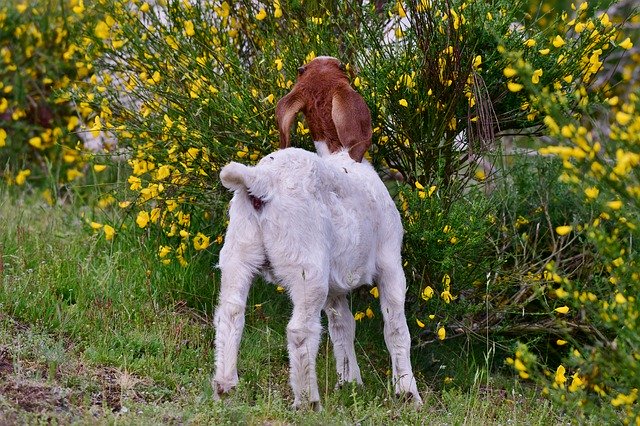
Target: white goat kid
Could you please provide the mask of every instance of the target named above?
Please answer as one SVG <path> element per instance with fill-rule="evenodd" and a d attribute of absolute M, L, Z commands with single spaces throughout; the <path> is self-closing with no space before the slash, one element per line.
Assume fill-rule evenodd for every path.
<path fill-rule="evenodd" d="M 326 312 L 340 384 L 345 381 L 362 383 L 354 349 L 355 321 L 348 304 L 346 293 L 364 284 L 377 283 L 384 321 L 384 338 L 391 356 L 395 393 L 410 395 L 417 407 L 422 404 L 410 363 L 410 338 L 404 311 L 406 284 L 400 255 L 403 231 L 399 214 L 386 188 L 370 164 L 354 162 L 345 150 L 323 157 L 297 148 L 287 148 L 266 156 L 254 168 L 231 162 L 221 170 L 220 177 L 224 186 L 235 192 L 229 211 L 230 220 L 224 245 L 220 254 L 221 286 L 215 317 L 215 374 L 212 382 L 215 399 L 230 391 L 238 382 L 237 361 L 248 293 L 253 278 L 258 272 L 287 289 L 293 303 L 293 313 L 287 328 L 288 349 L 290 361 L 290 382 L 295 397 L 294 408 L 309 402 L 314 409 L 320 409 L 316 372 L 316 360 L 321 334 L 321 310 Z"/>

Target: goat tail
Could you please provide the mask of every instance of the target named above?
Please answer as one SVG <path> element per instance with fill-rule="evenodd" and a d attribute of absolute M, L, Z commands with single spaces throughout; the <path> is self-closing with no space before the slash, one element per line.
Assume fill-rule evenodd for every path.
<path fill-rule="evenodd" d="M 220 178 L 223 186 L 232 191 L 235 191 L 243 189 L 248 189 L 254 179 L 254 172 L 252 168 L 236 162 L 231 162 L 222 169 L 220 173 Z"/>

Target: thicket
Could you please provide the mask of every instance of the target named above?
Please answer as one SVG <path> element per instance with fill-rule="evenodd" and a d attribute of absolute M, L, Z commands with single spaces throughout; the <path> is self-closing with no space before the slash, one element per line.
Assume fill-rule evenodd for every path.
<path fill-rule="evenodd" d="M 230 160 L 253 163 L 277 146 L 274 105 L 293 86 L 297 67 L 319 54 L 340 57 L 352 74 L 352 83 L 369 104 L 373 120 L 373 143 L 368 158 L 383 174 L 402 178 L 388 181 L 403 216 L 406 233 L 404 255 L 409 283 L 409 317 L 420 345 L 461 335 L 521 343 L 510 361 L 522 379 L 539 381 L 557 400 L 591 409 L 604 401 L 613 414 L 638 422 L 638 268 L 633 244 L 638 222 L 638 136 L 637 47 L 620 28 L 637 19 L 626 2 L 610 4 L 610 12 L 582 1 L 559 11 L 537 3 L 490 1 L 331 2 L 326 5 L 296 1 L 253 2 L 201 1 L 120 2 L 115 0 L 46 2 L 35 1 L 2 5 L 0 47 L 2 54 L 0 155 L 5 183 L 45 192 L 49 202 L 56 202 L 69 187 L 74 194 L 100 192 L 98 207 L 114 217 L 108 224 L 87 218 L 87 231 L 101 232 L 107 240 L 133 237 L 157 244 L 158 264 L 186 264 L 196 255 L 216 256 L 223 242 L 228 194 L 220 188 L 216 172 Z M 302 116 L 292 143 L 313 149 Z M 358 320 L 375 317 L 367 302 L 356 302 Z M 94 141 L 93 153 L 82 147 Z"/>

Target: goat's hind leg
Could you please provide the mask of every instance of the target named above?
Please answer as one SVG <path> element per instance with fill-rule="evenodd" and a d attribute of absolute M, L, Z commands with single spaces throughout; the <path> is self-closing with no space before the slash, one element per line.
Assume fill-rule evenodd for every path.
<path fill-rule="evenodd" d="M 328 296 L 324 310 L 328 319 L 328 328 L 333 347 L 338 377 L 338 381 L 337 386 L 341 386 L 345 382 L 354 382 L 362 385 L 362 381 L 359 367 L 357 363 L 354 345 L 356 324 L 353 316 L 349 308 L 346 295 Z"/>
<path fill-rule="evenodd" d="M 264 254 L 261 241 L 252 241 L 247 236 L 247 240 L 228 240 L 220 253 L 221 285 L 218 302 L 214 318 L 215 338 L 215 372 L 212 382 L 214 399 L 218 399 L 223 394 L 227 393 L 238 384 L 237 364 L 238 354 L 245 318 L 245 311 L 248 294 L 253 278 L 257 271 L 264 261 Z"/>
<path fill-rule="evenodd" d="M 418 392 L 410 361 L 410 352 L 411 340 L 406 320 L 404 307 L 406 290 L 406 282 L 400 259 L 392 262 L 386 261 L 379 265 L 378 284 L 382 314 L 384 319 L 384 336 L 386 344 L 391 356 L 392 366 L 392 373 L 396 395 L 407 395 L 412 397 L 414 404 L 418 407 L 422 405 L 422 400 Z"/>

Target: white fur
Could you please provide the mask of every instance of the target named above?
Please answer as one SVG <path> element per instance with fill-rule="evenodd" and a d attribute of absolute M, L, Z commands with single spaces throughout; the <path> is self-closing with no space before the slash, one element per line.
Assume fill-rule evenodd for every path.
<path fill-rule="evenodd" d="M 289 148 L 267 155 L 253 168 L 233 162 L 223 168 L 220 175 L 223 185 L 235 192 L 229 212 L 230 221 L 219 263 L 222 275 L 219 299 L 215 315 L 215 374 L 212 383 L 216 399 L 237 385 L 237 357 L 244 321 L 246 299 L 253 278 L 258 272 L 286 288 L 293 302 L 293 313 L 287 328 L 287 335 L 290 364 L 290 381 L 295 398 L 294 407 L 307 403 L 319 409 L 319 396 L 315 366 L 321 333 L 321 310 L 326 312 L 340 383 L 345 381 L 362 383 L 354 349 L 355 321 L 348 305 L 346 293 L 362 285 L 377 282 L 384 321 L 384 337 L 391 356 L 393 377 L 396 394 L 410 394 L 418 407 L 422 403 L 410 365 L 410 338 L 404 311 L 406 284 L 400 255 L 403 231 L 399 214 L 386 188 L 370 164 L 354 162 L 346 151 L 321 156 L 296 148 Z"/>

